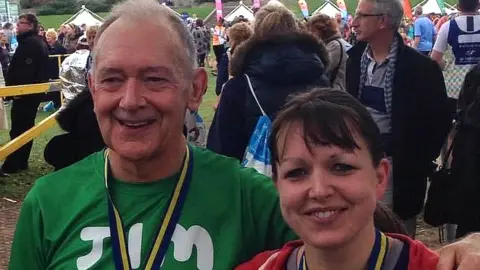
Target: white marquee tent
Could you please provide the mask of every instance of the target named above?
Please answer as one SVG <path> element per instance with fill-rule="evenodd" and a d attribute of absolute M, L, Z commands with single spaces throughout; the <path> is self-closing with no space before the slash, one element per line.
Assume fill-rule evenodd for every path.
<path fill-rule="evenodd" d="M 233 21 L 236 17 L 242 16 L 250 21 L 253 21 L 254 19 L 254 13 L 252 9 L 251 9 L 242 2 L 244 1 L 240 1 L 238 6 L 225 16 L 224 19 L 225 21 L 229 22 Z"/>
<path fill-rule="evenodd" d="M 80 11 L 79 11 L 62 24 L 74 23 L 73 24 L 80 26 L 85 23 L 87 26 L 94 25 L 98 25 L 103 23 L 104 19 L 100 16 L 93 12 L 88 9 L 83 5 Z"/>
<path fill-rule="evenodd" d="M 339 7 L 335 4 L 330 1 L 326 1 L 318 8 L 311 14 L 314 15 L 321 13 L 325 14 L 333 18 L 334 17 L 335 17 L 337 13 L 341 13 L 341 11 Z"/>
<path fill-rule="evenodd" d="M 425 0 L 423 1 L 413 8 L 413 12 L 414 11 L 416 7 L 421 6 L 423 10 L 423 14 L 432 14 L 430 13 L 438 14 L 442 14 L 442 12 L 437 0 Z M 445 12 L 448 14 L 459 12 L 455 8 L 447 3 L 445 3 Z"/>

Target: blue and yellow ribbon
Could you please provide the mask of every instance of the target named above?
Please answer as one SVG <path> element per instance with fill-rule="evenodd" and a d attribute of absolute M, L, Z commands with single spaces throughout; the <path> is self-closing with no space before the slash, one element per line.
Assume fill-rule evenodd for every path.
<path fill-rule="evenodd" d="M 370 254 L 368 261 L 368 265 L 367 270 L 381 270 L 384 264 L 387 254 L 389 245 L 387 236 L 385 235 L 377 229 L 375 235 L 375 240 L 374 245 Z M 308 270 L 308 264 L 307 266 L 305 251 L 304 251 L 301 257 L 298 270 Z"/>
<path fill-rule="evenodd" d="M 172 236 L 181 213 L 192 178 L 193 164 L 193 157 L 191 152 L 191 148 L 187 146 L 186 154 L 180 176 L 177 182 L 175 189 L 170 198 L 166 212 L 164 214 L 162 223 L 158 230 L 156 238 L 148 256 L 145 268 L 146 270 L 159 269 L 166 253 Z M 105 164 L 104 173 L 105 181 L 108 197 L 108 202 L 109 224 L 111 233 L 112 249 L 116 270 L 130 270 L 132 269 L 128 251 L 128 246 L 126 240 L 123 223 L 119 213 L 113 202 L 109 192 L 108 185 L 111 175 L 108 159 L 109 153 L 108 148 L 105 152 Z"/>

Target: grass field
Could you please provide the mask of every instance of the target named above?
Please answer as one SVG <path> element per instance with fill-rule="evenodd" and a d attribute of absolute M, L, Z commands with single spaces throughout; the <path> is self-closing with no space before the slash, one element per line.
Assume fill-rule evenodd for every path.
<path fill-rule="evenodd" d="M 6 178 L 0 178 L 0 200 L 5 197 L 16 200 L 22 200 L 24 196 L 36 179 L 51 172 L 52 167 L 44 161 L 43 152 L 46 145 L 51 138 L 61 133 L 62 132 L 58 126 L 56 126 L 41 136 L 34 140 L 34 144 L 29 162 L 30 169 L 17 174 L 13 174 Z M 209 75 L 209 85 L 199 112 L 203 117 L 208 127 L 213 117 L 214 113 L 212 106 L 216 101 L 215 88 L 215 81 L 216 77 Z M 8 131 L 1 130 L 0 133 L 0 143 L 4 144 L 9 141 Z M 38 112 L 37 119 L 37 124 L 51 113 Z M 0 201 L 0 207 L 3 203 Z"/>
<path fill-rule="evenodd" d="M 46 28 L 51 28 L 58 29 L 60 25 L 70 18 L 74 14 L 66 14 L 64 15 L 55 15 L 39 16 L 39 20 L 42 25 Z M 198 18 L 205 18 L 214 8 L 213 3 L 207 3 L 191 8 L 179 8 L 175 10 L 180 13 L 185 12 L 191 15 L 196 13 Z M 98 15 L 104 18 L 110 14 L 107 12 L 105 13 L 98 13 Z M 87 7 L 88 9 L 88 4 Z"/>

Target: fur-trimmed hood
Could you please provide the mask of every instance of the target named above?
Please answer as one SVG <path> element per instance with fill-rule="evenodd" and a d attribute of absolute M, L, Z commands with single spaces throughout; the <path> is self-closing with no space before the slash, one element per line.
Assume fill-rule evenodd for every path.
<path fill-rule="evenodd" d="M 270 81 L 274 81 L 281 84 L 285 81 L 289 82 L 293 79 L 311 81 L 322 77 L 325 73 L 326 67 L 329 63 L 328 53 L 324 44 L 311 34 L 307 32 L 301 32 L 280 36 L 273 36 L 265 40 L 257 38 L 255 35 L 236 49 L 230 64 L 230 71 L 233 76 L 237 76 L 245 73 L 255 77 L 260 77 L 264 80 Z"/>

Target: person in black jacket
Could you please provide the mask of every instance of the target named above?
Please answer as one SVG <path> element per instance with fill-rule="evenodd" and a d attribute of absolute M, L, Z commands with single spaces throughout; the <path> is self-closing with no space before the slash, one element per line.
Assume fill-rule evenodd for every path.
<path fill-rule="evenodd" d="M 42 37 L 38 35 L 38 21 L 35 15 L 31 14 L 24 14 L 19 17 L 17 24 L 17 38 L 19 45 L 11 60 L 6 81 L 7 86 L 21 85 L 43 83 L 49 81 L 47 69 L 48 65 L 48 51 L 47 46 Z M 10 134 L 12 140 L 34 126 L 38 107 L 44 94 L 33 94 L 14 97 L 11 112 L 11 122 L 12 124 Z M 33 142 L 29 142 L 7 157 L 2 167 L 2 173 L 14 173 L 19 171 L 28 167 L 28 160 Z"/>
<path fill-rule="evenodd" d="M 265 113 L 273 120 L 276 114 L 285 103 L 290 94 L 300 91 L 306 91 L 315 86 L 329 86 L 329 82 L 325 74 L 325 68 L 328 63 L 328 54 L 324 45 L 315 37 L 309 33 L 301 31 L 292 12 L 282 5 L 267 4 L 256 13 L 254 34 L 250 39 L 237 48 L 230 63 L 231 74 L 234 78 L 228 81 L 224 86 L 221 98 L 210 129 L 207 144 L 207 148 L 220 154 L 242 160 L 250 138 L 259 118 L 262 114 L 252 95 L 245 76 L 246 73 L 251 80 L 254 91 Z"/>
<path fill-rule="evenodd" d="M 56 136 L 49 141 L 44 151 L 44 157 L 47 163 L 53 166 L 56 171 L 71 165 L 81 160 L 91 154 L 104 148 L 105 144 L 101 135 L 96 117 L 94 111 L 94 107 L 92 97 L 89 88 L 79 94 L 66 105 L 59 113 L 57 117 L 57 121 L 62 129 L 68 133 L 63 134 Z"/>
<path fill-rule="evenodd" d="M 384 197 L 384 202 L 391 207 L 404 220 L 404 224 L 410 235 L 415 235 L 416 221 L 415 216 L 422 211 L 428 178 L 435 168 L 433 162 L 438 156 L 449 131 L 453 117 L 449 111 L 444 79 L 440 68 L 437 63 L 413 49 L 404 45 L 397 31 L 403 17 L 403 8 L 400 0 L 361 0 L 358 5 L 357 12 L 352 24 L 356 30 L 357 38 L 360 42 L 348 51 L 349 57 L 347 63 L 347 91 L 362 102 L 367 108 L 379 127 L 383 137 L 384 150 L 393 164 L 389 187 Z"/>

